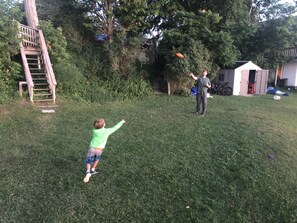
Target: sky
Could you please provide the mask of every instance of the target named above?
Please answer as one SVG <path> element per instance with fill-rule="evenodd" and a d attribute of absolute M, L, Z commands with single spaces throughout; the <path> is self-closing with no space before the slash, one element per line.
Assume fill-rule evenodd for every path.
<path fill-rule="evenodd" d="M 288 3 L 294 5 L 295 5 L 295 0 L 281 0 L 280 3 Z M 297 15 L 297 13 L 293 14 L 296 15 Z"/>
<path fill-rule="evenodd" d="M 294 4 L 294 0 L 282 0 L 279 2 L 283 3 L 287 3 Z"/>

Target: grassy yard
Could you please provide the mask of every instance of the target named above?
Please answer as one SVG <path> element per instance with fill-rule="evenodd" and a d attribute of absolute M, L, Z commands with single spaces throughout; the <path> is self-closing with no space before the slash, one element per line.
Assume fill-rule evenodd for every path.
<path fill-rule="evenodd" d="M 58 101 L 59 106 L 55 114 L 43 114 L 29 105 L 19 102 L 0 107 L 0 222 L 130 222 L 178 222 L 229 222 L 240 223 L 247 222 L 272 223 L 281 222 L 288 223 L 297 221 L 297 93 L 274 102 L 271 95 L 250 97 L 228 97 L 216 96 L 209 100 L 208 114 L 203 118 L 192 114 L 195 107 L 195 98 L 189 97 L 162 96 L 149 98 L 141 101 L 129 101 L 101 105 L 62 101 Z M 83 184 L 85 170 L 83 163 L 91 136 L 93 120 L 103 116 L 110 128 L 123 117 L 128 123 L 110 137 L 99 168 L 99 173 L 91 178 L 89 183 Z"/>

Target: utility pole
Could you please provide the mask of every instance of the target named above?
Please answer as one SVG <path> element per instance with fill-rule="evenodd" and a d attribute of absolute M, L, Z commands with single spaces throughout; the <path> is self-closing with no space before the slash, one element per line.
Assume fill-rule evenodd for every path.
<path fill-rule="evenodd" d="M 28 26 L 29 26 L 36 29 L 39 25 L 39 22 L 36 8 L 36 4 L 35 0 L 24 0 L 24 6 L 26 14 L 27 22 Z"/>

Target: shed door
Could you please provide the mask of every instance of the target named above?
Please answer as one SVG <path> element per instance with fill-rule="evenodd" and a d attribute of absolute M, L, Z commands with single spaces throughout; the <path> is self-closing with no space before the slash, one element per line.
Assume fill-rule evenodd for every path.
<path fill-rule="evenodd" d="M 269 71 L 267 70 L 258 70 L 257 72 L 256 70 L 255 81 L 255 94 L 266 94 L 267 87 L 268 75 Z"/>
<path fill-rule="evenodd" d="M 247 96 L 248 90 L 249 74 L 249 70 L 243 70 L 242 72 L 241 70 L 241 75 L 240 90 L 240 95 L 243 96 Z"/>

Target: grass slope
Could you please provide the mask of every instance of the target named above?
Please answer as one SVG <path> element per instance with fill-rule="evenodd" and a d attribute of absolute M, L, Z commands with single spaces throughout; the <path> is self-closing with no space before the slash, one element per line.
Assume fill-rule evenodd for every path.
<path fill-rule="evenodd" d="M 297 118 L 296 114 L 297 98 L 294 94 L 279 101 L 273 101 L 272 96 L 240 97 L 224 97 L 216 96 L 209 100 L 208 114 L 204 117 L 194 116 L 195 101 L 194 97 L 152 97 L 145 100 L 106 104 L 84 104 L 60 101 L 56 114 L 42 114 L 30 106 L 18 103 L 0 107 L 0 134 L 1 138 L 0 151 L 0 222 L 234 222 L 297 222 L 297 148 Z M 93 121 L 100 117 L 105 117 L 108 128 L 117 123 L 121 118 L 125 118 L 128 123 L 110 137 L 99 168 L 100 173 L 91 178 L 87 185 L 82 182 L 85 170 L 83 163 L 91 135 Z M 268 159 L 271 154 L 274 159 Z"/>

